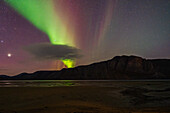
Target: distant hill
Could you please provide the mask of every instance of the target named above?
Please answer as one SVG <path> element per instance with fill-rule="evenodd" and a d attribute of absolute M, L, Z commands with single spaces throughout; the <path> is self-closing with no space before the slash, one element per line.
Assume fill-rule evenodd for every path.
<path fill-rule="evenodd" d="M 0 80 L 3 79 L 8 79 L 10 77 L 6 75 L 0 75 Z"/>
<path fill-rule="evenodd" d="M 117 56 L 107 61 L 100 62 L 88 65 L 75 67 L 76 68 L 63 69 L 60 71 L 39 71 L 32 73 L 22 73 L 18 75 L 12 77 L 6 76 L 0 76 L 1 81 L 2 80 L 4 79 L 23 80 L 50 80 L 97 80 L 122 80 L 145 79 L 170 79 L 170 59 L 153 59 L 155 60 L 149 59 L 149 60 L 136 56 Z"/>

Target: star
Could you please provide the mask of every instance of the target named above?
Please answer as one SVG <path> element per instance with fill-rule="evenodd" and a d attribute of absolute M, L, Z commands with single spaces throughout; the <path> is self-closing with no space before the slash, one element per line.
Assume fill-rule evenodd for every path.
<path fill-rule="evenodd" d="M 7 56 L 10 57 L 13 55 L 10 53 L 8 53 Z"/>
<path fill-rule="evenodd" d="M 3 41 L 2 39 L 0 42 L 3 43 L 5 42 Z"/>

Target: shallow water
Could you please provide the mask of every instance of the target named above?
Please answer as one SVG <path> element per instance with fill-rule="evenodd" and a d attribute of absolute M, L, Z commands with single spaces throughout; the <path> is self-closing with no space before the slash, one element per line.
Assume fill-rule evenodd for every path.
<path fill-rule="evenodd" d="M 156 88 L 160 87 L 164 88 L 170 85 L 170 80 L 0 80 L 0 87 L 53 87 L 70 86 L 90 86 L 107 87 L 123 87 L 138 86 L 142 87 L 143 86 L 147 86 L 151 85 L 156 87 Z"/>

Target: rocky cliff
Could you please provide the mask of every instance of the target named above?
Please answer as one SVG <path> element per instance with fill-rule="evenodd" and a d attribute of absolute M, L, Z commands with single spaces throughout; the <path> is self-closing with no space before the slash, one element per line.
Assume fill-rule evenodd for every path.
<path fill-rule="evenodd" d="M 134 56 L 117 56 L 110 60 L 92 64 L 90 65 L 82 66 L 74 67 L 76 68 L 63 69 L 60 71 L 38 71 L 34 73 L 29 74 L 27 73 L 23 73 L 16 76 L 10 77 L 7 79 L 56 79 L 58 80 L 63 79 L 67 80 L 66 79 L 72 80 L 71 79 L 75 80 L 94 79 L 100 80 L 103 79 L 107 79 L 111 80 L 112 79 L 117 80 L 124 79 L 128 80 L 137 79 L 165 79 L 170 78 L 170 60 L 166 59 L 167 60 L 150 60 L 144 59 L 140 57 Z M 3 79 L 2 76 L 1 79 Z"/>

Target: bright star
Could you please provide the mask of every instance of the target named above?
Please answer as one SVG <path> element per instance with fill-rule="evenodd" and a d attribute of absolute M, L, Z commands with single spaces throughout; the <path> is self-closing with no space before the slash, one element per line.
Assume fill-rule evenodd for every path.
<path fill-rule="evenodd" d="M 10 57 L 13 55 L 10 53 L 8 53 L 7 56 Z"/>

